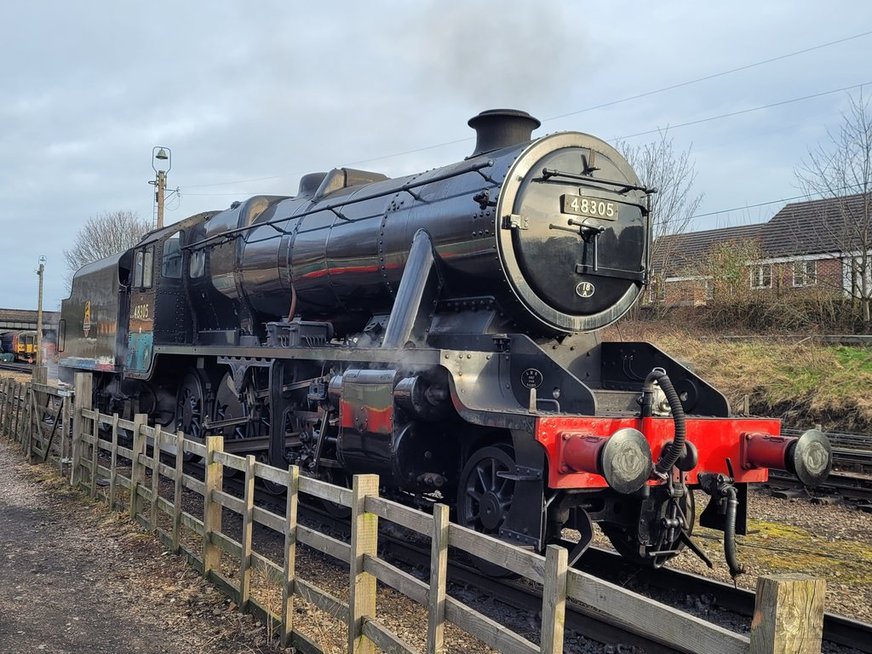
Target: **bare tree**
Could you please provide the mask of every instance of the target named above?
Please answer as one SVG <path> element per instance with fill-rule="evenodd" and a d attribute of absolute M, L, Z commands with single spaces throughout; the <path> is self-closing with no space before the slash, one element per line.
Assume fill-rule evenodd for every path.
<path fill-rule="evenodd" d="M 672 262 L 676 239 L 661 238 L 665 236 L 685 233 L 702 200 L 703 195 L 692 192 L 696 174 L 694 164 L 690 156 L 690 150 L 676 151 L 673 140 L 668 134 L 668 129 L 659 131 L 659 137 L 654 141 L 634 146 L 621 141 L 617 145 L 619 151 L 625 156 L 639 176 L 643 185 L 657 190 L 652 197 L 653 234 L 654 242 L 652 257 L 653 276 L 650 281 L 654 284 L 665 283 L 662 278 Z"/>
<path fill-rule="evenodd" d="M 654 236 L 655 240 L 664 235 L 682 233 L 686 231 L 702 199 L 702 194 L 694 194 L 693 187 L 696 177 L 695 167 L 690 155 L 690 149 L 679 152 L 675 150 L 673 140 L 668 134 L 668 129 L 659 131 L 659 139 L 635 146 L 623 142 L 618 144 L 619 149 L 632 165 L 644 185 L 657 190 L 652 199 L 652 212 L 654 219 Z"/>
<path fill-rule="evenodd" d="M 78 232 L 72 247 L 64 252 L 68 273 L 68 284 L 77 270 L 89 263 L 121 252 L 134 246 L 151 227 L 151 222 L 141 218 L 134 212 L 123 210 L 104 212 L 91 217 Z"/>
<path fill-rule="evenodd" d="M 872 323 L 872 194 L 872 117 L 869 104 L 860 93 L 860 97 L 849 96 L 849 106 L 842 116 L 842 125 L 835 131 L 829 131 L 826 141 L 810 151 L 800 167 L 795 172 L 800 185 L 805 191 L 833 201 L 825 204 L 826 214 L 816 227 L 826 234 L 841 255 L 844 277 L 844 288 L 860 312 L 864 326 L 868 329 Z"/>

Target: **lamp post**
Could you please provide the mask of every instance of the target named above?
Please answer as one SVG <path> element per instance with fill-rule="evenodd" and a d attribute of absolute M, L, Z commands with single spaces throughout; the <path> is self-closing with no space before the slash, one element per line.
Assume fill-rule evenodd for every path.
<path fill-rule="evenodd" d="M 167 175 L 172 165 L 172 153 L 170 148 L 165 146 L 154 146 L 152 154 L 152 167 L 156 175 L 156 179 L 148 183 L 155 185 L 155 200 L 157 207 L 157 219 L 156 226 L 158 229 L 164 227 L 164 209 Z"/>
<path fill-rule="evenodd" d="M 43 284 L 44 272 L 46 260 L 46 256 L 39 256 L 39 266 L 36 272 L 38 276 L 38 295 L 37 318 L 36 341 L 36 363 L 37 369 L 43 365 L 42 341 L 43 329 Z"/>

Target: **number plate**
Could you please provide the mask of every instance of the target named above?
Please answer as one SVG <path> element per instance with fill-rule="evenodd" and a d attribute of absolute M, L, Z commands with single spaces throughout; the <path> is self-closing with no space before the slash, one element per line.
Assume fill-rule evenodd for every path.
<path fill-rule="evenodd" d="M 565 194 L 561 196 L 561 209 L 563 213 L 595 218 L 602 220 L 616 220 L 618 216 L 618 212 L 619 208 L 617 203 L 592 197 Z"/>

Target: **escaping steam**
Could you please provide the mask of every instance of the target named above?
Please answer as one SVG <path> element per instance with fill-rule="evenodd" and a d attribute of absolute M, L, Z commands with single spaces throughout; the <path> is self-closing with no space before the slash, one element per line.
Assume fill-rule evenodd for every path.
<path fill-rule="evenodd" d="M 566 8 L 559 3 L 526 3 L 519 0 L 508 0 L 498 3 L 470 0 L 461 4 L 431 1 L 420 15 L 415 15 L 415 25 L 408 25 L 411 52 L 416 52 L 421 62 L 421 82 L 439 92 L 452 94 L 481 107 L 506 106 L 529 108 L 534 104 L 537 108 L 566 94 L 565 84 L 579 81 L 579 69 L 584 56 L 584 32 L 577 18 L 567 14 Z"/>

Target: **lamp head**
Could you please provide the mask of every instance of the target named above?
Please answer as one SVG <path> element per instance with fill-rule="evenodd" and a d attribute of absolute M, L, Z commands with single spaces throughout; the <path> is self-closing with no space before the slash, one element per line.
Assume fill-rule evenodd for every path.
<path fill-rule="evenodd" d="M 172 154 L 171 149 L 165 146 L 154 146 L 152 153 L 152 167 L 155 172 L 163 171 L 167 172 L 170 170 L 172 163 Z"/>

